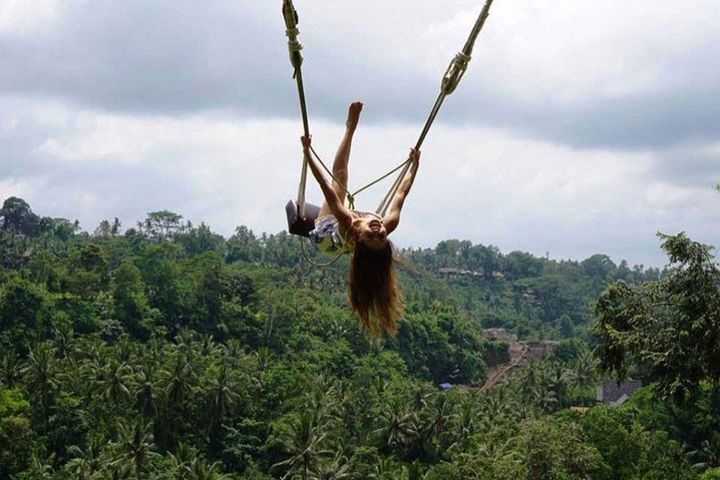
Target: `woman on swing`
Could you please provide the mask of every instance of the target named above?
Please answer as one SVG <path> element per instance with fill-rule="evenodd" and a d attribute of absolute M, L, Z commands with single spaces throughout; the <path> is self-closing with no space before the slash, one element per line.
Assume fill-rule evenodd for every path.
<path fill-rule="evenodd" d="M 398 226 L 403 205 L 415 178 L 419 164 L 420 152 L 414 149 L 410 152 L 411 167 L 399 187 L 390 211 L 384 218 L 374 213 L 362 212 L 348 209 L 344 203 L 348 180 L 348 165 L 353 135 L 358 123 L 363 104 L 355 101 L 349 107 L 346 130 L 335 157 L 332 169 L 334 180 L 330 183 L 310 153 L 310 138 L 302 137 L 303 149 L 311 170 L 322 190 L 325 200 L 315 222 L 315 228 L 310 234 L 311 241 L 322 251 L 329 254 L 341 252 L 352 253 L 349 275 L 349 297 L 351 310 L 359 315 L 362 324 L 375 338 L 385 332 L 395 335 L 397 328 L 397 320 L 402 312 L 402 301 L 397 285 L 393 264 L 393 247 L 388 237 Z"/>

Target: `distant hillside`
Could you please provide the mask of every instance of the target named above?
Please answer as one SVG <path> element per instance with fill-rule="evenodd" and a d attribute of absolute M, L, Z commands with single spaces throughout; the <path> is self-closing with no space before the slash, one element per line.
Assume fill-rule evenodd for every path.
<path fill-rule="evenodd" d="M 587 326 L 591 319 L 591 305 L 608 282 L 616 280 L 638 283 L 659 278 L 658 269 L 645 269 L 641 266 L 629 267 L 625 260 L 618 266 L 606 255 L 598 254 L 582 261 L 554 261 L 521 252 L 502 253 L 494 246 L 474 245 L 470 241 L 446 240 L 431 249 L 408 249 L 397 252 L 406 267 L 402 276 L 403 292 L 411 313 L 414 303 L 429 304 L 435 302 L 458 312 L 477 328 L 505 328 L 521 339 L 556 339 L 578 337 L 587 338 Z M 0 212 L 0 224 L 3 234 L 0 244 L 0 253 L 4 267 L 19 268 L 28 264 L 43 248 L 61 255 L 70 255 L 81 245 L 90 243 L 100 245 L 108 254 L 108 270 L 117 268 L 124 255 L 137 255 L 141 245 L 172 245 L 172 256 L 178 258 L 212 252 L 222 263 L 292 270 L 279 278 L 279 284 L 294 288 L 299 286 L 331 295 L 337 303 L 343 303 L 347 258 L 328 268 L 314 268 L 303 260 L 297 238 L 283 232 L 278 234 L 256 234 L 246 226 L 239 226 L 230 238 L 225 239 L 203 224 L 196 226 L 182 220 L 182 215 L 166 211 L 154 212 L 131 228 L 123 229 L 118 219 L 102 221 L 92 232 L 82 231 L 77 223 L 66 219 L 39 217 L 22 199 L 10 198 Z M 317 252 L 309 250 L 315 260 L 323 259 Z"/>

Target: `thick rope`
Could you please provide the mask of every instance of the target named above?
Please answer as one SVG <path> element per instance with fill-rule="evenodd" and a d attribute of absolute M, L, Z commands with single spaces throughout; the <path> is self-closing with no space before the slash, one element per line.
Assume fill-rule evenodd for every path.
<path fill-rule="evenodd" d="M 358 194 L 384 180 L 406 166 L 408 166 L 411 160 L 409 158 L 405 161 L 377 179 L 367 184 L 351 193 L 346 187 L 339 182 L 330 169 L 321 158 L 314 148 L 310 145 L 310 150 L 317 162 L 336 184 L 341 187 L 351 209 L 355 209 L 355 199 Z"/>
<path fill-rule="evenodd" d="M 299 30 L 297 26 L 299 19 L 297 12 L 293 5 L 292 0 L 284 0 L 282 9 L 286 27 L 286 34 L 288 38 L 288 45 L 290 60 L 294 70 L 293 77 L 296 81 L 305 137 L 310 137 L 309 123 L 302 71 L 303 58 L 301 54 L 302 46 L 298 40 Z M 300 217 L 305 217 L 305 204 L 308 164 L 308 159 L 304 154 L 300 182 L 298 189 L 297 203 Z M 300 237 L 301 250 L 305 260 L 313 266 L 322 268 L 330 266 L 337 262 L 344 255 L 343 251 L 334 259 L 329 262 L 323 263 L 315 262 L 309 255 L 305 247 L 304 238 Z M 311 148 L 313 154 L 326 171 L 335 179 L 315 151 Z"/>
<path fill-rule="evenodd" d="M 286 26 L 286 34 L 288 38 L 288 43 L 290 60 L 295 70 L 299 70 L 302 64 L 302 56 L 300 53 L 303 47 L 297 39 L 300 32 L 297 26 L 299 19 L 297 12 L 292 3 L 292 0 L 284 0 L 282 12 Z"/>
<path fill-rule="evenodd" d="M 293 5 L 292 0 L 284 0 L 283 5 L 283 15 L 286 26 L 286 34 L 288 38 L 288 45 L 290 60 L 294 70 L 293 76 L 296 80 L 305 137 L 309 137 L 309 122 L 307 110 L 307 105 L 301 67 L 303 62 L 303 58 L 300 52 L 303 48 L 297 38 L 299 34 L 299 30 L 297 26 L 299 19 L 297 12 Z M 305 208 L 307 181 L 308 159 L 303 156 L 301 177 L 298 189 L 297 202 L 300 217 L 305 217 Z M 315 150 L 311 146 L 310 148 L 317 161 L 330 176 L 336 184 L 341 185 L 346 195 L 351 208 L 354 208 L 354 195 L 349 192 L 335 177 L 331 171 L 325 164 Z"/>
<path fill-rule="evenodd" d="M 403 167 L 401 173 L 396 177 L 387 193 L 376 210 L 376 214 L 382 217 L 386 215 L 387 210 L 392 200 L 395 196 L 399 187 L 409 168 L 409 159 L 401 166 Z"/>
<path fill-rule="evenodd" d="M 284 0 L 282 11 L 286 27 L 286 34 L 288 38 L 288 48 L 290 60 L 294 70 L 293 76 L 296 80 L 303 124 L 305 136 L 309 136 L 309 123 L 301 68 L 303 61 L 301 51 L 303 47 L 298 40 L 299 30 L 297 26 L 299 18 L 291 0 Z M 298 188 L 297 203 L 300 217 L 305 217 L 305 201 L 307 178 L 307 172 L 308 166 L 307 159 L 303 157 L 300 183 Z"/>
<path fill-rule="evenodd" d="M 373 181 L 360 188 L 352 193 L 353 198 L 360 193 L 380 182 L 384 180 L 399 170 L 407 165 L 410 161 L 410 158 L 404 162 L 393 169 L 387 173 Z"/>
<path fill-rule="evenodd" d="M 454 92 L 464 75 L 471 59 L 473 49 L 478 36 L 483 27 L 485 22 L 489 15 L 490 8 L 494 0 L 487 0 L 477 19 L 462 51 L 457 53 L 448 67 L 441 81 L 440 92 L 432 108 L 416 144 L 415 149 L 420 149 L 446 97 Z M 379 215 L 384 216 L 392 203 L 402 182 L 411 166 L 407 162 L 376 211 Z"/>
<path fill-rule="evenodd" d="M 303 256 L 306 261 L 310 264 L 316 267 L 323 268 L 328 267 L 336 263 L 339 259 L 345 255 L 345 252 L 341 252 L 332 260 L 328 262 L 324 263 L 315 262 L 309 255 L 307 251 L 305 246 L 304 237 L 300 236 L 299 239 Z"/>
<path fill-rule="evenodd" d="M 355 209 L 354 202 L 354 195 L 350 193 L 347 189 L 345 185 L 338 181 L 332 172 L 327 166 L 314 149 L 310 144 L 310 150 L 313 155 L 315 159 L 336 184 L 342 189 L 346 198 L 351 209 Z"/>
<path fill-rule="evenodd" d="M 492 6 L 493 0 L 486 0 L 486 2 L 464 46 L 463 52 L 469 56 L 471 56 L 477 38 L 485 23 L 489 15 L 490 7 Z"/>

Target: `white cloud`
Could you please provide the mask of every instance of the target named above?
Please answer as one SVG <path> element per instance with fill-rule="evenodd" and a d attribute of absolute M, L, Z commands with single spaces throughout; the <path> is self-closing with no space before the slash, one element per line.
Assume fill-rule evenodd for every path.
<path fill-rule="evenodd" d="M 653 234 L 659 229 L 688 229 L 688 215 L 694 225 L 705 225 L 720 212 L 720 201 L 696 189 L 647 180 L 656 159 L 650 154 L 580 151 L 542 142 L 530 141 L 498 130 L 438 125 L 432 132 L 423 153 L 421 170 L 395 239 L 401 246 L 432 246 L 442 239 L 456 237 L 499 246 L 503 250 L 520 249 L 542 255 L 549 250 L 553 256 L 583 258 L 598 252 L 609 252 L 616 260 L 626 256 L 631 262 L 661 263 Z M 284 228 L 283 203 L 295 195 L 300 167 L 299 122 L 278 119 L 249 121 L 218 112 L 183 117 L 118 115 L 87 110 L 77 111 L 51 104 L 46 115 L 39 105 L 26 109 L 37 116 L 25 119 L 17 128 L 30 128 L 33 119 L 42 125 L 49 118 L 63 127 L 43 137 L 45 147 L 28 153 L 43 162 L 42 172 L 2 183 L 2 196 L 21 195 L 41 214 L 77 218 L 90 231 L 103 218 L 121 217 L 127 227 L 150 211 L 167 208 L 228 235 L 240 223 L 259 231 L 277 231 Z M 403 160 L 418 131 L 402 124 L 360 125 L 355 139 L 351 164 L 351 187 L 359 187 Z M 314 146 L 330 163 L 343 126 L 316 121 Z M 358 209 L 373 209 L 388 186 L 387 182 L 358 196 Z M 317 202 L 322 198 L 311 180 L 309 198 Z M 699 232 L 703 235 L 720 233 L 717 227 Z"/>
<path fill-rule="evenodd" d="M 18 180 L 18 179 L 9 178 L 0 180 L 0 199 L 4 199 L 13 196 L 24 198 L 34 197 L 37 192 L 37 188 L 41 182 L 39 179 Z"/>
<path fill-rule="evenodd" d="M 2 0 L 0 3 L 0 34 L 36 34 L 40 31 L 47 31 L 52 29 L 58 17 L 58 10 L 60 6 L 60 0 Z"/>
<path fill-rule="evenodd" d="M 718 64 L 705 60 L 717 57 L 719 15 L 713 0 L 693 0 L 678 8 L 676 2 L 659 0 L 650 8 L 641 3 L 612 0 L 590 4 L 565 0 L 550 5 L 540 0 L 497 0 L 477 46 L 471 67 L 456 97 L 463 98 L 452 107 L 454 116 L 479 125 L 512 128 L 542 139 L 574 145 L 648 146 L 709 136 L 706 126 L 713 113 L 695 108 L 717 95 Z M 142 0 L 82 2 L 74 0 L 57 4 L 41 0 L 39 5 L 52 5 L 55 29 L 37 28 L 0 35 L 0 63 L 14 66 L 0 71 L 0 87 L 7 93 L 46 96 L 113 111 L 183 114 L 226 108 L 251 116 L 295 115 L 294 100 L 281 17 L 277 2 L 211 0 L 202 5 L 184 0 L 172 4 Z M 335 119 L 334 108 L 357 96 L 379 106 L 371 120 L 420 119 L 438 91 L 439 80 L 452 55 L 463 45 L 480 6 L 475 0 L 454 0 L 446 3 L 367 0 L 363 2 L 297 2 L 301 17 L 301 40 L 305 45 L 307 87 L 313 114 Z M 592 128 L 568 128 L 567 122 L 586 122 Z"/>

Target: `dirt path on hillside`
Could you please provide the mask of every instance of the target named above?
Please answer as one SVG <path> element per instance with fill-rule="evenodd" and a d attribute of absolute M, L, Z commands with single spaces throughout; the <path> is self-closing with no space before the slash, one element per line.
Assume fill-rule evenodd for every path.
<path fill-rule="evenodd" d="M 515 341 L 512 341 L 509 346 L 510 352 L 510 363 L 493 367 L 489 369 L 487 379 L 479 391 L 485 391 L 490 389 L 499 384 L 506 374 L 513 369 L 526 363 L 529 361 L 528 347 L 525 345 Z"/>

